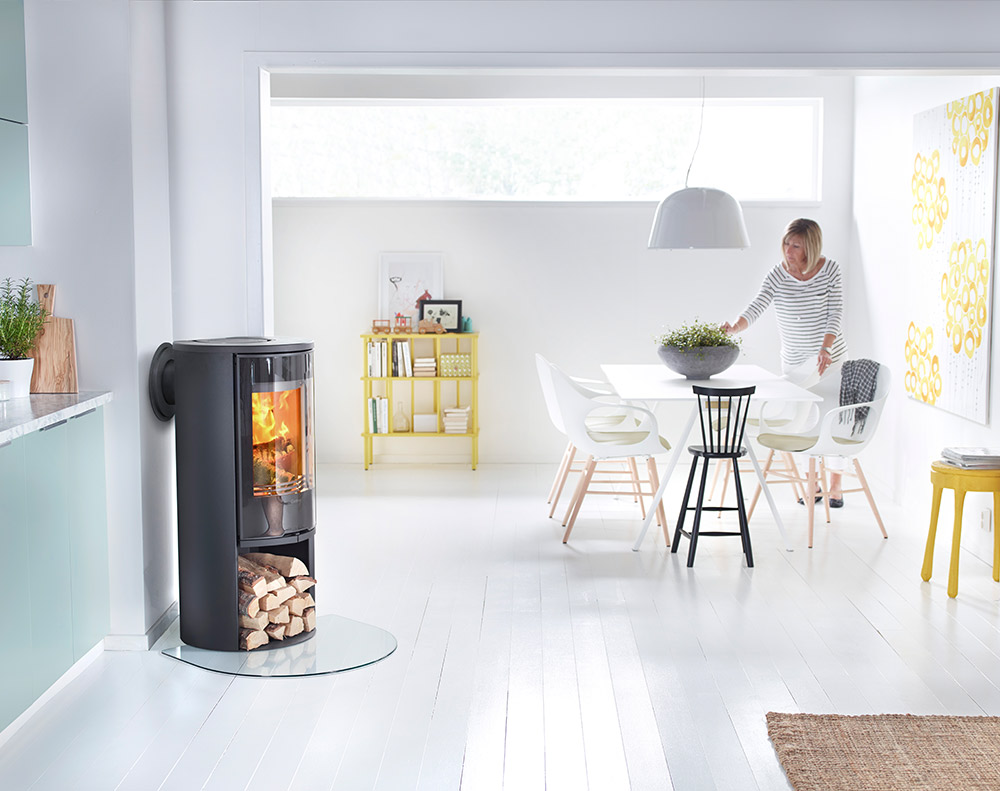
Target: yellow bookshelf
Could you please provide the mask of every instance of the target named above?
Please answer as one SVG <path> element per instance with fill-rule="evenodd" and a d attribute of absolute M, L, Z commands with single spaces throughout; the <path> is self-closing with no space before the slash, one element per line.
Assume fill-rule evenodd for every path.
<path fill-rule="evenodd" d="M 361 334 L 362 355 L 364 468 L 368 469 L 374 460 L 374 441 L 383 437 L 465 437 L 471 441 L 471 467 L 476 470 L 478 459 L 478 332 L 433 334 L 403 333 Z M 397 406 L 410 426 L 403 432 L 397 424 Z M 427 421 L 429 416 L 434 416 L 430 426 L 415 430 L 416 417 Z M 447 411 L 454 409 L 463 410 L 457 417 Z M 433 370 L 427 369 L 433 360 Z M 463 426 L 462 415 L 467 413 Z"/>

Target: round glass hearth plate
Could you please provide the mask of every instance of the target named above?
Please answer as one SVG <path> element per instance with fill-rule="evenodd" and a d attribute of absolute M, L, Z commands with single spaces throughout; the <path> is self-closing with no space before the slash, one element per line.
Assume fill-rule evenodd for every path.
<path fill-rule="evenodd" d="M 233 675 L 259 677 L 294 677 L 337 673 L 362 667 L 384 659 L 395 651 L 398 643 L 392 634 L 378 627 L 336 615 L 325 615 L 317 618 L 315 634 L 312 639 L 284 647 L 253 651 L 218 651 L 196 648 L 184 644 L 164 649 L 163 654 L 206 670 Z"/>

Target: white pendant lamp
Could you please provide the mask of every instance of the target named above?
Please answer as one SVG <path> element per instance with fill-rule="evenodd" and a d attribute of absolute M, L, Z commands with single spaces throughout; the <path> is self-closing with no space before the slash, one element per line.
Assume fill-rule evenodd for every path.
<path fill-rule="evenodd" d="M 704 114 L 705 96 L 703 78 L 701 113 L 697 140 L 685 178 L 685 187 L 667 196 L 657 207 L 648 243 L 649 249 L 743 249 L 750 246 L 742 211 L 739 203 L 729 194 L 721 190 L 709 188 L 688 188 L 687 181 L 700 140 Z"/>

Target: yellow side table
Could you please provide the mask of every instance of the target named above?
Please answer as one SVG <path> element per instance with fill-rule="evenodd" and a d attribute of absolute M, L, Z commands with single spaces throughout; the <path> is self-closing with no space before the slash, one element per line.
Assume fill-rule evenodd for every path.
<path fill-rule="evenodd" d="M 921 575 L 924 582 L 931 578 L 936 530 L 943 488 L 955 490 L 955 512 L 947 594 L 953 598 L 957 595 L 959 556 L 964 499 L 967 492 L 992 492 L 994 501 L 994 515 L 1000 515 L 1000 469 L 961 469 L 937 461 L 932 463 L 930 478 L 933 486 L 933 493 L 929 529 Z M 994 527 L 993 580 L 1000 582 L 1000 535 Z"/>

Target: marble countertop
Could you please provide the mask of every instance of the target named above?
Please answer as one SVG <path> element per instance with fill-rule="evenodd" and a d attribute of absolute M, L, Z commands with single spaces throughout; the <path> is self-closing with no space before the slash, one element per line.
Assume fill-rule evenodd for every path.
<path fill-rule="evenodd" d="M 105 391 L 85 391 L 75 394 L 41 394 L 0 401 L 0 446 L 8 443 L 12 440 L 104 405 L 112 400 L 112 393 Z"/>

